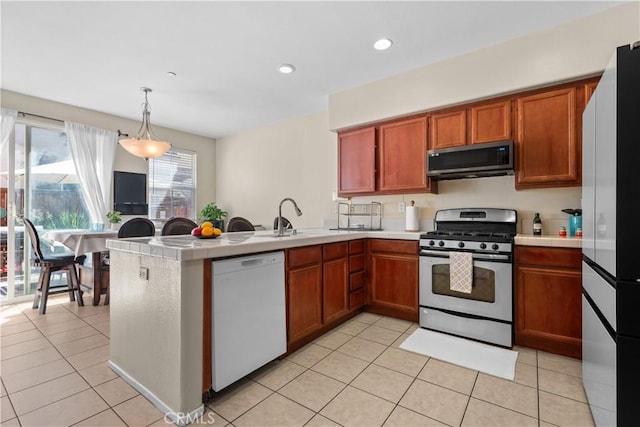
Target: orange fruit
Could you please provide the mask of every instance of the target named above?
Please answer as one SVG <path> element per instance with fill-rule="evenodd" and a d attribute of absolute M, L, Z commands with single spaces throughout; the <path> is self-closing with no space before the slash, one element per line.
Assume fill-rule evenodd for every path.
<path fill-rule="evenodd" d="M 222 232 L 221 231 L 221 230 L 217 228 L 213 228 L 213 235 L 218 236 L 220 236 Z"/>
<path fill-rule="evenodd" d="M 201 224 L 201 228 L 209 227 L 213 227 L 213 226 L 212 222 L 207 221 Z"/>
<path fill-rule="evenodd" d="M 203 227 L 201 231 L 201 235 L 205 237 L 209 237 L 213 235 L 214 235 L 214 228 L 212 227 Z"/>

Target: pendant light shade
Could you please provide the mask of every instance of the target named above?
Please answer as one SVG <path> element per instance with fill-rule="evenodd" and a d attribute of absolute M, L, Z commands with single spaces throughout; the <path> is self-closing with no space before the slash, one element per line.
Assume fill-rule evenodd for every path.
<path fill-rule="evenodd" d="M 160 156 L 167 152 L 171 147 L 170 143 L 158 139 L 154 135 L 151 129 L 150 116 L 150 106 L 148 102 L 148 93 L 153 90 L 142 86 L 141 90 L 145 93 L 145 101 L 143 105 L 143 116 L 141 126 L 135 137 L 122 139 L 119 142 L 125 150 L 136 156 L 141 157 L 146 159 Z"/>

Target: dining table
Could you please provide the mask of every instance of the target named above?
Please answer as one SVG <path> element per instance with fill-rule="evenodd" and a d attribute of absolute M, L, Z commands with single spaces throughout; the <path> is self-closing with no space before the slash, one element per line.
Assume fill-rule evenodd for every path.
<path fill-rule="evenodd" d="M 89 253 L 93 254 L 92 255 L 93 285 L 93 304 L 94 306 L 99 304 L 103 288 L 101 270 L 101 253 L 108 250 L 106 243 L 107 240 L 117 238 L 119 232 L 111 230 L 98 231 L 85 229 L 72 229 L 62 230 L 48 230 L 41 238 L 50 242 L 59 242 L 69 249 L 74 252 L 76 257 Z M 105 304 L 108 304 L 108 300 L 105 300 Z"/>

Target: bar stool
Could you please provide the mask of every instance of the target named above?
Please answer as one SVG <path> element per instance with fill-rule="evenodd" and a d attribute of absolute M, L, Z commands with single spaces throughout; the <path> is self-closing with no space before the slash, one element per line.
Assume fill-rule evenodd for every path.
<path fill-rule="evenodd" d="M 82 264 L 86 256 L 75 257 L 75 254 L 66 253 L 57 255 L 53 254 L 43 255 L 39 235 L 33 223 L 28 218 L 23 218 L 25 226 L 29 234 L 34 256 L 33 262 L 41 267 L 37 290 L 34 296 L 33 309 L 39 308 L 40 314 L 45 314 L 47 301 L 49 295 L 68 292 L 71 301 L 77 300 L 78 306 L 84 306 L 83 300 L 76 269 L 76 264 Z M 53 273 L 67 271 L 67 286 L 50 288 L 51 277 Z"/>

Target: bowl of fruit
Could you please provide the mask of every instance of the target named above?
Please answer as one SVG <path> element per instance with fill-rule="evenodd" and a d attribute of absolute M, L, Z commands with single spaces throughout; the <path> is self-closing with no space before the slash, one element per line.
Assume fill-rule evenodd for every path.
<path fill-rule="evenodd" d="M 211 222 L 208 221 L 203 223 L 199 226 L 195 228 L 191 231 L 191 235 L 201 239 L 215 239 L 221 235 L 221 229 L 215 228 Z"/>

